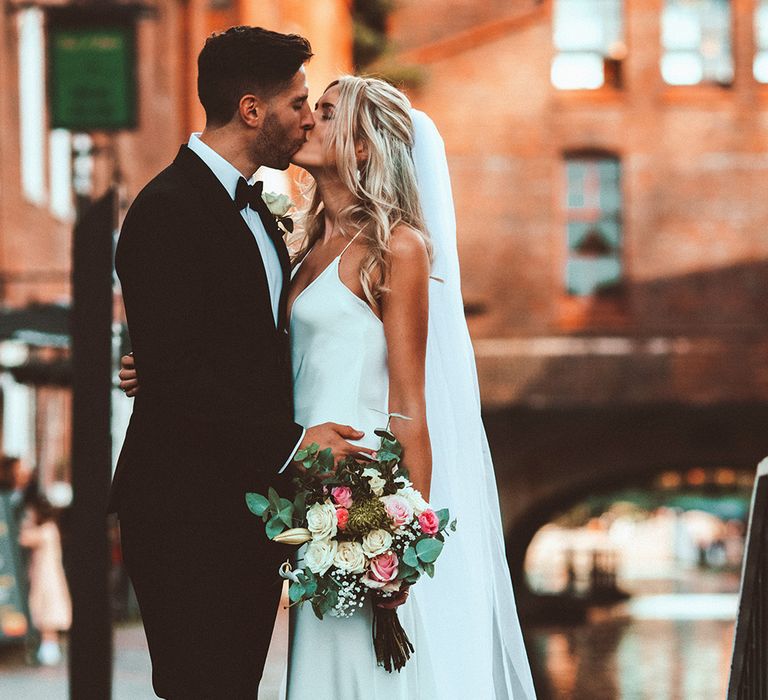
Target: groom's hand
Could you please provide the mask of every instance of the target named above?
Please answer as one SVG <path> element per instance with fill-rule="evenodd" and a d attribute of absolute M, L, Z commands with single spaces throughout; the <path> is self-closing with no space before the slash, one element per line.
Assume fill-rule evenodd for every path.
<path fill-rule="evenodd" d="M 121 357 L 121 368 L 118 374 L 120 379 L 119 388 L 129 397 L 135 396 L 139 390 L 139 384 L 133 356 L 132 352 L 131 354 Z"/>
<path fill-rule="evenodd" d="M 302 449 L 314 443 L 318 444 L 320 450 L 330 448 L 337 464 L 346 457 L 357 456 L 361 453 L 374 456 L 375 450 L 352 444 L 347 440 L 360 440 L 366 434 L 349 426 L 328 422 L 308 428 L 298 449 Z"/>

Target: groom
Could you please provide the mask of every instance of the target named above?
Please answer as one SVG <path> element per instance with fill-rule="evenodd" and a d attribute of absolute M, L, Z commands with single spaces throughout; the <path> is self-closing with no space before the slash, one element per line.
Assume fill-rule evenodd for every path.
<path fill-rule="evenodd" d="M 262 523 L 247 511 L 244 496 L 247 491 L 265 492 L 269 485 L 286 488 L 290 474 L 286 468 L 298 448 L 315 442 L 341 457 L 360 450 L 346 440 L 359 440 L 363 434 L 349 427 L 328 423 L 306 429 L 293 423 L 286 323 L 286 290 L 290 272 L 288 254 L 275 221 L 261 199 L 261 183 L 245 183 L 261 165 L 284 170 L 314 124 L 308 104 L 304 67 L 313 53 L 305 38 L 249 27 L 235 27 L 208 39 L 198 59 L 198 94 L 206 114 L 206 129 L 181 148 L 174 162 L 145 187 L 128 211 L 115 254 L 135 359 L 141 383 L 110 496 L 110 509 L 119 514 L 124 559 L 139 601 L 153 664 L 153 686 L 158 696 L 175 700 L 255 700 L 280 592 L 277 568 L 286 551 L 266 539 Z"/>

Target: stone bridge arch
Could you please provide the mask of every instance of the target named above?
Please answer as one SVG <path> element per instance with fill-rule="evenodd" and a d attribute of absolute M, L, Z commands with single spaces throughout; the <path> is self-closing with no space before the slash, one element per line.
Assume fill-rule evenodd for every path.
<path fill-rule="evenodd" d="M 752 470 L 768 452 L 768 404 L 735 404 L 711 406 L 659 405 L 619 407 L 561 408 L 544 410 L 514 409 L 498 410 L 486 413 L 485 422 L 494 459 L 509 563 L 514 583 L 521 592 L 525 582 L 523 567 L 526 550 L 535 533 L 555 515 L 591 495 L 615 491 L 625 487 L 648 483 L 658 474 L 667 471 L 685 471 L 695 467 L 710 468 L 727 467 L 739 470 Z"/>

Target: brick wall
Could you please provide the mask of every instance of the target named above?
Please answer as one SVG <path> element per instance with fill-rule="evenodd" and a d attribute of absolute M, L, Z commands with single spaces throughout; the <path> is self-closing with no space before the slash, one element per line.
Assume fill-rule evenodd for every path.
<path fill-rule="evenodd" d="M 752 80 L 754 0 L 735 0 L 733 30 L 736 76 L 732 86 L 671 87 L 664 83 L 659 70 L 661 0 L 628 0 L 624 3 L 627 53 L 622 65 L 623 88 L 558 92 L 549 81 L 553 49 L 551 3 L 512 4 L 505 13 L 492 2 L 476 2 L 483 21 L 450 34 L 455 21 L 436 14 L 430 36 L 417 46 L 401 38 L 420 2 L 410 1 L 392 21 L 393 40 L 408 45 L 400 60 L 422 64 L 428 77 L 423 87 L 410 93 L 414 104 L 433 116 L 446 141 L 456 201 L 464 291 L 479 355 L 484 397 L 492 404 L 687 401 L 698 403 L 768 398 L 768 197 L 768 87 Z M 616 154 L 621 163 L 624 280 L 620 288 L 582 298 L 566 294 L 563 270 L 566 258 L 564 153 L 586 151 Z M 544 357 L 538 344 L 517 341 L 575 335 L 630 339 L 617 360 L 564 343 Z M 657 353 L 649 361 L 644 342 L 656 342 Z"/>

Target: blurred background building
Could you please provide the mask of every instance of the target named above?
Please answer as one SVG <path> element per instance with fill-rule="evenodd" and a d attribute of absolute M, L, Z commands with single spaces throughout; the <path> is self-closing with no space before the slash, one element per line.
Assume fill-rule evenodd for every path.
<path fill-rule="evenodd" d="M 403 86 L 416 106 L 432 116 L 445 138 L 457 211 L 465 303 L 477 356 L 486 421 L 497 468 L 511 566 L 522 608 L 539 611 L 539 597 L 584 599 L 599 591 L 728 593 L 738 586 L 739 543 L 754 466 L 766 453 L 768 414 L 768 59 L 768 0 L 152 0 L 139 21 L 139 128 L 130 133 L 84 137 L 48 128 L 45 98 L 45 27 L 42 6 L 6 0 L 0 18 L 0 168 L 0 388 L 2 392 L 2 451 L 40 469 L 43 483 L 68 480 L 69 418 L 68 317 L 70 246 L 76 194 L 94 197 L 119 178 L 126 207 L 145 182 L 172 160 L 180 143 L 204 124 L 195 89 L 195 58 L 208 33 L 240 22 L 308 35 L 316 54 L 308 67 L 312 101 L 336 74 L 353 70 L 378 73 Z M 574 639 L 590 643 L 589 637 L 554 632 L 534 636 L 539 677 L 554 697 L 621 697 L 647 677 L 590 696 Z M 722 673 L 708 686 L 690 685 L 701 660 L 688 664 L 688 675 L 648 697 L 722 697 Z M 721 619 L 707 632 L 713 640 L 707 663 L 720 669 L 730 623 Z M 654 637 L 656 627 L 622 639 L 613 621 L 611 648 L 637 649 Z M 131 404 L 118 393 L 114 398 L 115 451 Z M 126 345 L 118 293 L 115 306 L 115 356 Z M 718 575 L 692 582 L 701 566 Z M 637 584 L 639 570 L 653 584 Z M 677 625 L 669 643 L 681 644 Z"/>

